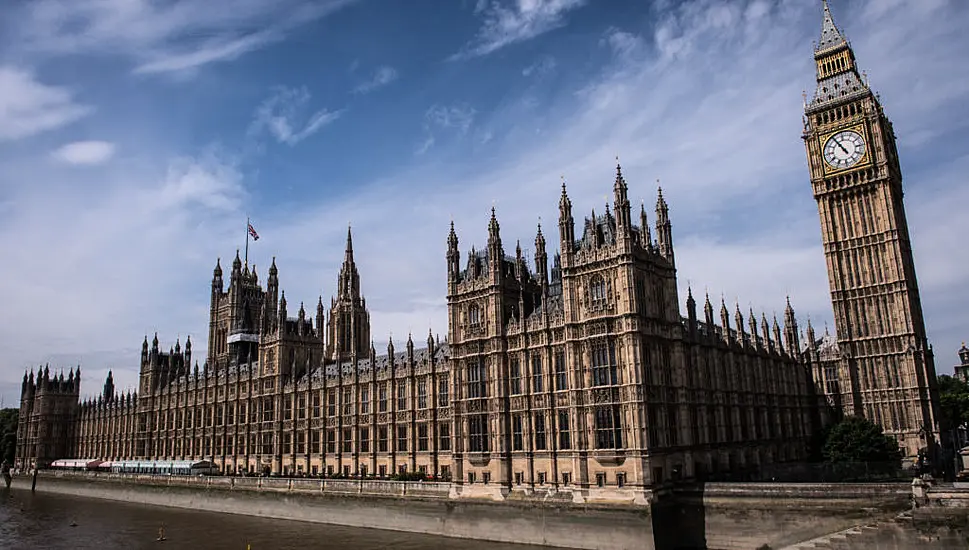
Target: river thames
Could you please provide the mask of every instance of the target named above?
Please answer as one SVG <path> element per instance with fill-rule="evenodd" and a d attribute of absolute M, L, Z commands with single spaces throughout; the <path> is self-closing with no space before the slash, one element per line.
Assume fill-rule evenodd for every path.
<path fill-rule="evenodd" d="M 536 550 L 544 547 L 486 542 L 373 529 L 366 529 L 178 509 L 131 504 L 105 500 L 79 498 L 48 493 L 32 494 L 28 491 L 0 489 L 0 548 L 7 550 L 36 549 L 97 549 L 101 550 L 162 548 L 171 549 L 228 550 L 341 549 L 350 550 L 377 549 L 412 550 L 423 549 L 460 550 Z M 166 542 L 155 541 L 162 526 L 165 531 Z"/>

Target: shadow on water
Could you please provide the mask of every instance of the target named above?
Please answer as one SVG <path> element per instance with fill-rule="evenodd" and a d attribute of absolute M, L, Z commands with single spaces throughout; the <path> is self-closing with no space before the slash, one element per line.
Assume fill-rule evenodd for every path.
<path fill-rule="evenodd" d="M 704 483 L 697 483 L 683 484 L 677 487 L 675 497 L 672 493 L 660 495 L 652 510 L 652 526 L 655 550 L 707 550 L 706 516 L 703 501 Z"/>
<path fill-rule="evenodd" d="M 56 550 L 94 549 L 167 550 L 181 549 L 232 550 L 249 550 L 328 549 L 354 550 L 373 549 L 415 550 L 429 548 L 445 550 L 532 550 L 540 547 L 431 536 L 410 533 L 273 519 L 132 504 L 46 493 L 32 493 L 26 490 L 0 488 L 0 548 L 7 550 L 47 549 Z M 156 541 L 163 526 L 166 542 Z"/>

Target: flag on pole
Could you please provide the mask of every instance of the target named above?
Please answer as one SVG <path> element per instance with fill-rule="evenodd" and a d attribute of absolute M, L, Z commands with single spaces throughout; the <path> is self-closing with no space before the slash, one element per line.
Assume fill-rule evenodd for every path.
<path fill-rule="evenodd" d="M 249 233 L 252 237 L 255 242 L 259 239 L 259 235 L 251 224 L 247 222 L 248 226 L 248 231 Z"/>

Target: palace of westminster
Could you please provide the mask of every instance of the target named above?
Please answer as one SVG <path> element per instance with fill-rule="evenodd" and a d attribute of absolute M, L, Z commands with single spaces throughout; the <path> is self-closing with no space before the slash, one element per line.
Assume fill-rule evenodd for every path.
<path fill-rule="evenodd" d="M 817 91 L 806 105 L 803 134 L 828 270 L 836 333 L 817 338 L 809 322 L 802 336 L 789 301 L 781 321 L 687 293 L 685 317 L 681 315 L 669 208 L 660 190 L 652 229 L 644 208 L 635 214 L 627 197 L 627 183 L 617 166 L 612 207 L 577 222 L 564 184 L 559 198 L 558 249 L 550 260 L 542 227 L 534 237 L 534 265 L 525 262 L 521 247 L 508 254 L 493 209 L 486 248 L 461 254 L 453 222 L 446 240 L 448 331 L 444 342 L 429 335 L 421 348 L 411 339 L 378 353 L 371 344 L 370 320 L 349 232 L 336 295 L 327 309 L 320 299 L 313 320 L 301 305 L 292 318 L 274 260 L 264 285 L 236 253 L 226 284 L 218 261 L 212 279 L 207 355 L 203 367 L 193 364 L 191 340 L 163 352 L 157 337 L 142 344 L 139 391 L 117 394 L 110 373 L 99 398 L 79 402 L 80 368 L 56 377 L 46 368 L 24 375 L 16 468 L 42 467 L 59 458 L 212 461 L 223 473 L 370 476 L 423 472 L 482 492 L 544 486 L 571 486 L 622 493 L 677 479 L 688 479 L 806 458 L 809 440 L 837 413 L 862 415 L 880 424 L 911 458 L 939 441 L 933 357 L 926 336 L 902 194 L 902 181 L 893 128 L 876 96 L 860 76 L 850 45 L 835 25 L 825 3 L 821 38 L 816 47 Z"/>

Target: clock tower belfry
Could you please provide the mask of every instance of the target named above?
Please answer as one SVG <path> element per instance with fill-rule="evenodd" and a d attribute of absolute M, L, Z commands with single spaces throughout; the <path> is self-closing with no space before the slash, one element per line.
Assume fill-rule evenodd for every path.
<path fill-rule="evenodd" d="M 805 102 L 804 137 L 813 192 L 818 205 L 840 360 L 831 372 L 837 379 L 824 381 L 829 400 L 848 414 L 865 416 L 896 437 L 909 458 L 922 453 L 932 460 L 938 444 L 936 377 L 932 352 L 927 340 L 903 198 L 902 178 L 893 128 L 866 79 L 858 71 L 852 47 L 835 24 L 827 4 L 824 0 L 821 38 L 814 51 L 818 85 L 812 100 Z"/>

